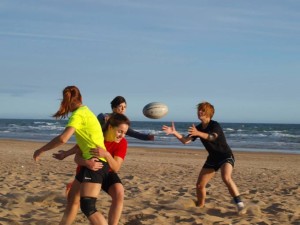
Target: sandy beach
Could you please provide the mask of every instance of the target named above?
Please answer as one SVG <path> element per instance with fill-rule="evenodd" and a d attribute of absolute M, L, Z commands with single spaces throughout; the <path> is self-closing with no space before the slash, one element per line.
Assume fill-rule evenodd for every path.
<path fill-rule="evenodd" d="M 195 206 L 195 184 L 199 172 L 207 155 L 206 150 L 157 149 L 129 147 L 127 156 L 119 174 L 122 179 L 125 189 L 125 201 L 124 208 L 120 223 L 122 225 L 171 225 L 175 224 L 190 225 L 202 224 L 206 225 L 215 224 L 221 225 L 230 224 L 257 224 L 262 225 L 281 224 L 300 224 L 300 154 L 257 153 L 235 152 L 236 164 L 233 174 L 234 179 L 241 193 L 247 208 L 247 214 L 239 216 L 228 192 L 220 177 L 220 172 L 217 173 L 208 186 L 208 191 L 206 207 L 201 209 Z M 65 185 L 73 179 L 76 166 L 72 157 L 59 161 L 50 157 L 56 150 L 50 151 L 43 155 L 39 163 L 34 162 L 32 158 L 33 152 L 45 143 L 24 141 L 6 140 L 0 140 L 0 167 L 1 171 L 0 180 L 0 225 L 51 225 L 58 224 L 66 204 L 65 192 Z M 109 195 L 101 191 L 97 204 L 98 209 L 107 217 L 110 201 Z M 88 221 L 80 211 L 74 224 L 82 225 L 88 223 Z M 67 149 L 72 146 L 68 144 L 59 149 Z"/>

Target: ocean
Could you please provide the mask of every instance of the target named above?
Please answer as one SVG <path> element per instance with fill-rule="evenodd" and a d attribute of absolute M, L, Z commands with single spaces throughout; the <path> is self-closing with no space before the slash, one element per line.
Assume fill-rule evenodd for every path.
<path fill-rule="evenodd" d="M 220 122 L 228 142 L 233 151 L 264 152 L 269 152 L 292 153 L 300 154 L 300 124 L 274 124 L 252 123 L 222 123 Z M 49 141 L 54 137 L 62 132 L 66 124 L 67 120 L 15 119 L 0 119 L 0 139 L 32 140 L 33 141 Z M 153 148 L 169 147 L 179 149 L 183 148 L 198 149 L 205 149 L 199 139 L 187 145 L 184 145 L 177 140 L 173 135 L 166 135 L 161 129 L 163 125 L 170 125 L 170 122 L 152 121 L 131 121 L 131 128 L 142 133 L 150 133 L 155 135 L 155 141 L 143 141 L 126 136 L 129 146 L 137 146 Z M 194 123 L 195 125 L 199 123 L 196 121 L 194 122 L 176 122 L 175 125 L 178 132 L 185 135 L 189 126 Z M 72 136 L 71 142 L 75 143 L 75 139 Z"/>

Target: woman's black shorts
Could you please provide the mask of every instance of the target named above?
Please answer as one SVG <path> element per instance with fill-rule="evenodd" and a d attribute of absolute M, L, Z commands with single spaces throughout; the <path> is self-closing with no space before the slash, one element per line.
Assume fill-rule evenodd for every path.
<path fill-rule="evenodd" d="M 212 169 L 216 170 L 217 172 L 224 163 L 229 163 L 234 167 L 235 160 L 233 154 L 230 155 L 226 155 L 218 156 L 208 156 L 206 161 L 203 166 L 203 168 Z"/>
<path fill-rule="evenodd" d="M 118 175 L 117 173 L 113 172 L 109 172 L 105 179 L 103 181 L 102 186 L 102 190 L 104 190 L 107 194 L 109 189 L 112 185 L 113 185 L 117 183 L 121 183 L 122 184 L 121 180 Z"/>
<path fill-rule="evenodd" d="M 91 170 L 86 167 L 82 166 L 76 176 L 76 179 L 81 183 L 85 182 L 94 183 L 98 183 L 102 184 L 106 177 L 108 176 L 109 166 L 107 162 L 101 161 L 101 162 L 103 165 L 104 166 L 100 169 L 96 171 Z"/>

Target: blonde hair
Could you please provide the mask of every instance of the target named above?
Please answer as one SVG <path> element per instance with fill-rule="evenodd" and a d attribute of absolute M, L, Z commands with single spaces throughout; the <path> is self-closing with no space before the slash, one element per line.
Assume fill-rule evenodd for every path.
<path fill-rule="evenodd" d="M 214 106 L 208 102 L 202 102 L 197 105 L 197 110 L 200 111 L 200 110 L 205 113 L 205 115 L 211 118 L 213 117 L 215 110 L 214 111 Z"/>
<path fill-rule="evenodd" d="M 82 103 L 82 97 L 79 89 L 75 86 L 67 86 L 63 91 L 63 98 L 61 102 L 59 110 L 53 115 L 53 117 L 58 118 L 66 118 L 69 113 L 70 111 L 71 113 L 72 106 L 77 105 Z"/>

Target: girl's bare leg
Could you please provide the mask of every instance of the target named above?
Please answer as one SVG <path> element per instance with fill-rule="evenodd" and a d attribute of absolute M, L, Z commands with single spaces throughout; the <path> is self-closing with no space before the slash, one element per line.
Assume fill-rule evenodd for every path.
<path fill-rule="evenodd" d="M 204 207 L 206 196 L 206 186 L 210 179 L 215 175 L 215 171 L 212 169 L 202 168 L 199 174 L 196 186 L 197 203 L 197 206 L 202 207 Z"/>
<path fill-rule="evenodd" d="M 232 179 L 232 174 L 233 168 L 231 164 L 230 163 L 226 163 L 222 165 L 221 170 L 221 174 L 223 182 L 225 183 L 232 197 L 235 197 L 240 195 L 237 187 L 235 183 Z"/>
<path fill-rule="evenodd" d="M 82 197 L 86 197 L 97 198 L 100 192 L 101 188 L 101 184 L 97 183 L 93 183 L 83 182 L 85 183 L 81 183 L 80 190 L 80 194 Z M 97 211 L 98 212 L 93 213 L 92 215 L 88 216 L 88 220 L 90 221 L 91 225 L 108 225 L 108 224 L 104 217 L 101 213 Z"/>
<path fill-rule="evenodd" d="M 118 224 L 122 213 L 124 197 L 124 188 L 122 184 L 120 183 L 116 183 L 109 188 L 108 192 L 112 199 L 112 203 L 109 211 L 108 222 L 109 225 L 116 225 Z"/>
<path fill-rule="evenodd" d="M 80 203 L 80 183 L 76 180 L 75 179 L 68 194 L 68 199 L 66 208 L 63 216 L 59 224 L 60 225 L 71 225 L 75 219 L 79 209 Z"/>
<path fill-rule="evenodd" d="M 235 203 L 236 203 L 238 212 L 240 214 L 245 214 L 246 212 L 245 206 L 240 197 L 240 194 L 237 187 L 235 183 L 232 179 L 232 174 L 233 168 L 231 164 L 230 163 L 226 163 L 222 165 L 221 170 L 221 174 L 223 182 L 225 183 L 229 191 L 229 192 L 233 198 Z"/>

